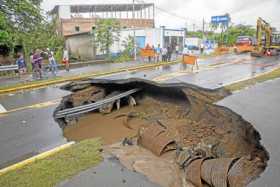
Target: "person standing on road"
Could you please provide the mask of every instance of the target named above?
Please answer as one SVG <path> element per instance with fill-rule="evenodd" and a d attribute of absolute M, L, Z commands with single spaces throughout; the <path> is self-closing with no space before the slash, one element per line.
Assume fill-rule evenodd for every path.
<path fill-rule="evenodd" d="M 69 54 L 67 49 L 65 48 L 64 47 L 63 55 L 63 59 L 62 63 L 65 64 L 66 71 L 68 71 L 69 73 L 70 69 Z"/>
<path fill-rule="evenodd" d="M 47 50 L 48 57 L 49 63 L 49 67 L 53 75 L 56 76 L 57 72 L 58 72 L 57 65 L 56 61 L 54 57 L 54 52 L 48 49 Z"/>
<path fill-rule="evenodd" d="M 158 46 L 155 50 L 156 54 L 156 61 L 159 62 L 160 60 L 161 51 L 162 51 L 159 43 Z"/>

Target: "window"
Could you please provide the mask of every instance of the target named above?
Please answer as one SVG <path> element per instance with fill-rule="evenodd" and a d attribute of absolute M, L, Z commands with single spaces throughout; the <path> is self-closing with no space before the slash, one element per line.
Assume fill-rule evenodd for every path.
<path fill-rule="evenodd" d="M 75 26 L 75 31 L 78 32 L 80 31 L 80 27 L 79 26 Z"/>

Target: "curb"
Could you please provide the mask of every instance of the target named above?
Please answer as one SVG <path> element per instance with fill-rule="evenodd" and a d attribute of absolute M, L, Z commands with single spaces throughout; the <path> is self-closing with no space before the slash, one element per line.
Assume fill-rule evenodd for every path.
<path fill-rule="evenodd" d="M 76 143 L 74 142 L 70 142 L 63 145 L 57 147 L 51 150 L 47 151 L 35 156 L 20 162 L 7 167 L 0 170 L 0 176 L 1 176 L 11 171 L 19 169 L 27 165 L 35 162 L 36 161 L 44 159 L 57 153 L 70 147 Z"/>
<path fill-rule="evenodd" d="M 275 66 L 277 67 L 273 68 L 270 70 L 266 72 L 260 73 L 259 74 L 252 76 L 254 77 L 239 79 L 239 80 L 229 84 L 222 86 L 225 88 L 229 90 L 231 89 L 229 87 L 236 84 L 246 81 L 248 81 L 256 79 L 259 77 L 264 76 L 273 72 L 274 71 L 275 71 L 280 68 L 280 66 Z M 237 90 L 232 91 L 235 92 L 239 90 Z M 249 84 L 248 86 L 244 86 L 246 87 L 250 86 Z M 270 78 L 269 80 L 271 80 Z"/>
<path fill-rule="evenodd" d="M 115 73 L 119 73 L 127 71 L 132 71 L 142 69 L 151 68 L 160 66 L 165 65 L 170 65 L 178 63 L 177 61 L 173 62 L 168 62 L 153 64 L 143 65 L 135 67 L 125 68 L 123 68 L 106 72 L 100 72 L 85 74 L 87 75 L 68 77 L 69 78 L 64 78 L 57 80 L 52 80 L 40 83 L 35 83 L 27 85 L 19 86 L 11 88 L 5 89 L 0 89 L 0 94 L 15 92 L 20 90 L 24 90 L 36 88 L 41 88 L 50 85 L 57 84 L 69 81 L 75 81 L 91 77 L 95 77 L 113 74 Z"/>

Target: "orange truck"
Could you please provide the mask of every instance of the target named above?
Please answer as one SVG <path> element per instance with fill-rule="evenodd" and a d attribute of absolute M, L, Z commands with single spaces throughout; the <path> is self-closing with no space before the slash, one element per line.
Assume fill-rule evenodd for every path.
<path fill-rule="evenodd" d="M 248 36 L 239 36 L 236 41 L 236 43 L 234 49 L 235 53 L 241 53 L 252 52 L 254 49 L 254 43 L 255 43 L 252 37 Z"/>

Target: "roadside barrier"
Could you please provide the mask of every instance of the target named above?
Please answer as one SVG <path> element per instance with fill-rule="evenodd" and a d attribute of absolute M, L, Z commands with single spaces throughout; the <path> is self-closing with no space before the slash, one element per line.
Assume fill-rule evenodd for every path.
<path fill-rule="evenodd" d="M 182 62 L 187 65 L 192 65 L 192 72 L 194 67 L 195 65 L 198 71 L 199 69 L 198 63 L 197 61 L 198 57 L 191 55 L 183 55 L 183 59 Z"/>
<path fill-rule="evenodd" d="M 0 72 L 2 72 L 13 71 L 18 70 L 18 66 L 16 65 L 9 65 L 5 66 L 0 66 Z"/>

